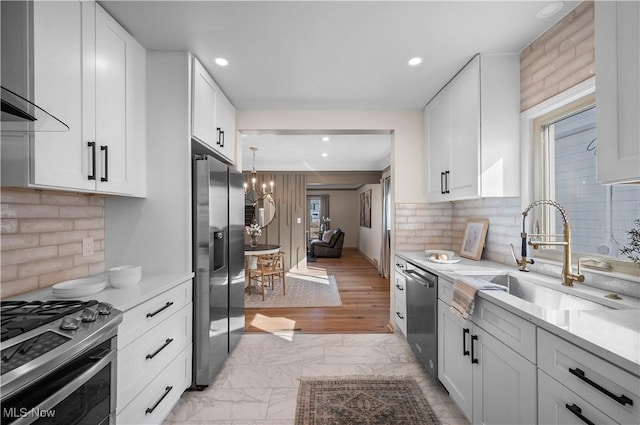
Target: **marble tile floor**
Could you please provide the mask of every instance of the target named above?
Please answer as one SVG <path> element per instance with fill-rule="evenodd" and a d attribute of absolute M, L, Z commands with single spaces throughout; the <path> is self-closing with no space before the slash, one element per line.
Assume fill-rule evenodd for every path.
<path fill-rule="evenodd" d="M 405 338 L 394 334 L 307 334 L 288 333 L 284 334 L 244 334 L 212 384 L 205 391 L 186 391 L 162 425 L 293 425 L 298 387 L 300 376 L 343 376 L 356 375 L 413 376 L 423 390 L 427 400 L 444 425 L 469 425 L 467 421 L 442 387 L 429 376 L 411 350 Z"/>

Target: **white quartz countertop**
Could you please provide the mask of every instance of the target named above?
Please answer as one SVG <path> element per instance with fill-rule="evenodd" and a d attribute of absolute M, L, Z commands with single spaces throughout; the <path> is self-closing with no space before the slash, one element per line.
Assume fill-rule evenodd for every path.
<path fill-rule="evenodd" d="M 135 286 L 127 288 L 114 288 L 109 285 L 102 291 L 82 297 L 78 297 L 73 299 L 86 300 L 96 300 L 111 304 L 115 308 L 124 312 L 188 280 L 192 279 L 195 273 L 189 272 L 184 273 L 162 274 L 143 274 L 141 281 Z M 14 296 L 10 299 L 29 301 L 36 300 L 60 300 L 64 299 L 54 295 L 50 287 Z"/>
<path fill-rule="evenodd" d="M 571 288 L 561 287 L 559 279 L 555 279 L 559 286 L 558 290 L 577 296 L 609 305 L 614 309 L 576 310 L 547 310 L 502 291 L 479 291 L 478 296 L 490 301 L 550 332 L 557 335 L 570 342 L 599 356 L 640 377 L 640 300 L 626 297 L 621 301 L 611 301 L 605 298 L 606 292 L 599 289 L 579 284 Z M 478 261 L 463 259 L 457 264 L 442 264 L 429 261 L 423 251 L 401 251 L 394 254 L 416 265 L 449 280 L 453 280 L 461 275 L 470 274 L 497 274 L 507 272 L 519 273 L 515 267 L 484 260 Z M 537 274 L 553 283 L 554 279 Z"/>

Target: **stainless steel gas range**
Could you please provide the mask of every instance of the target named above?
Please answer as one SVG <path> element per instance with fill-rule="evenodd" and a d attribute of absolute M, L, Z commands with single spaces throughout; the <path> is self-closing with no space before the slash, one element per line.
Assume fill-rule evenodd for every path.
<path fill-rule="evenodd" d="M 108 304 L 95 301 L 51 300 L 47 301 L 0 301 L 1 333 L 1 353 L 0 360 L 1 374 L 0 395 L 2 424 L 86 424 L 115 424 L 116 388 L 117 326 L 122 320 L 122 313 Z"/>

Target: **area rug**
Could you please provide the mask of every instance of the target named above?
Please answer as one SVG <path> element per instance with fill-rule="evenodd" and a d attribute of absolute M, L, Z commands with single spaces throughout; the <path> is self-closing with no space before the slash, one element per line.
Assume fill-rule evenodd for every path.
<path fill-rule="evenodd" d="M 439 420 L 429 405 L 415 380 L 407 377 L 377 377 L 358 376 L 354 377 L 316 378 L 301 378 L 297 399 L 295 425 L 431 425 L 440 425 Z"/>
<path fill-rule="evenodd" d="M 251 290 L 251 294 L 245 293 L 245 308 L 252 308 L 295 307 L 316 307 L 341 306 L 341 301 L 336 280 L 333 275 L 327 276 L 292 276 L 288 274 L 285 279 L 286 285 L 286 295 L 283 295 L 282 286 L 280 282 L 276 281 L 274 289 L 266 288 L 265 297 L 263 302 L 262 297 L 261 290 L 254 286 Z"/>

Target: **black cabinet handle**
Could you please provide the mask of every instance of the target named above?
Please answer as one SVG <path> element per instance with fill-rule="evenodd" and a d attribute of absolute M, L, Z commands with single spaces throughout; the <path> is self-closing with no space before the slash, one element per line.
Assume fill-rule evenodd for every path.
<path fill-rule="evenodd" d="M 149 318 L 153 317 L 171 306 L 172 305 L 175 303 L 169 301 L 164 306 L 152 313 L 147 313 L 146 317 Z"/>
<path fill-rule="evenodd" d="M 449 188 L 449 175 L 450 173 L 448 169 L 446 172 L 445 170 L 445 194 L 449 194 L 450 193 Z"/>
<path fill-rule="evenodd" d="M 169 393 L 173 388 L 172 386 L 167 386 L 162 396 L 156 402 L 151 408 L 147 408 L 145 412 L 145 415 L 151 414 L 164 399 Z"/>
<path fill-rule="evenodd" d="M 403 316 L 398 312 L 396 312 L 396 314 L 400 319 L 404 320 L 404 316 Z"/>
<path fill-rule="evenodd" d="M 599 391 L 623 405 L 628 404 L 633 405 L 633 401 L 628 397 L 624 395 L 618 396 L 595 382 L 591 380 L 585 376 L 585 372 L 578 368 L 573 369 L 569 368 L 569 372 L 583 381 L 589 385 L 595 388 Z"/>
<path fill-rule="evenodd" d="M 577 405 L 573 404 L 569 405 L 570 404 L 565 404 L 565 407 L 584 422 L 589 425 L 595 425 L 594 423 L 584 416 L 582 414 L 582 410 Z"/>
<path fill-rule="evenodd" d="M 404 269 L 405 266 L 404 265 L 400 263 L 397 263 L 395 264 L 398 268 L 403 269 Z"/>
<path fill-rule="evenodd" d="M 146 358 L 147 360 L 152 359 L 170 344 L 173 340 L 172 338 L 168 338 L 162 346 L 157 349 L 154 353 L 146 355 Z"/>
<path fill-rule="evenodd" d="M 222 146 L 221 141 L 221 128 L 219 127 L 216 128 L 217 132 L 217 139 L 216 144 L 220 146 Z"/>
<path fill-rule="evenodd" d="M 404 291 L 404 288 L 400 285 L 396 285 L 396 288 L 401 291 Z"/>
<path fill-rule="evenodd" d="M 445 190 L 444 189 L 445 185 L 444 181 L 445 173 L 443 172 L 441 172 L 441 182 L 440 180 L 441 186 L 441 194 L 445 194 Z"/>
<path fill-rule="evenodd" d="M 463 356 L 468 356 L 470 353 L 466 346 L 466 335 L 470 333 L 470 329 L 468 328 L 463 328 Z"/>
<path fill-rule="evenodd" d="M 474 364 L 478 364 L 479 362 L 477 358 L 475 357 L 474 346 L 474 341 L 478 340 L 478 336 L 476 335 L 472 335 L 471 338 L 471 363 Z"/>
<path fill-rule="evenodd" d="M 101 151 L 104 151 L 104 158 L 105 158 L 104 162 L 105 166 L 104 171 L 104 177 L 101 177 L 101 182 L 108 182 L 108 146 L 102 146 L 100 147 Z"/>
<path fill-rule="evenodd" d="M 88 175 L 88 179 L 91 180 L 95 180 L 96 178 L 96 143 L 94 142 L 88 142 L 88 146 L 91 148 L 92 154 L 92 169 L 91 174 Z"/>
<path fill-rule="evenodd" d="M 220 146 L 223 147 L 224 147 L 225 143 L 225 132 L 223 131 L 219 132 L 221 133 L 221 141 Z"/>

